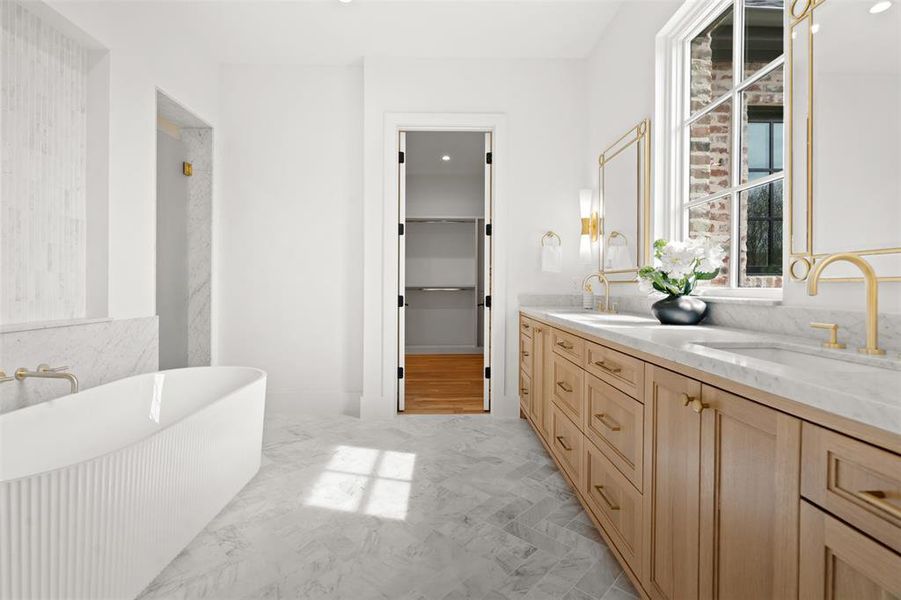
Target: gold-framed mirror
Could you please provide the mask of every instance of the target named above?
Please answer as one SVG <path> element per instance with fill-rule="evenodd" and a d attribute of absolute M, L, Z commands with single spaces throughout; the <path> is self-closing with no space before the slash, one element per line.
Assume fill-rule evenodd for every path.
<path fill-rule="evenodd" d="M 606 276 L 610 283 L 634 283 L 637 279 L 638 270 L 650 261 L 651 255 L 651 165 L 650 120 L 644 119 L 625 133 L 612 144 L 601 152 L 598 157 L 599 213 L 600 220 L 599 235 L 598 271 Z"/>
<path fill-rule="evenodd" d="M 881 282 L 901 282 L 901 97 L 901 6 L 884 3 L 879 11 L 876 3 L 856 0 L 796 0 L 791 3 L 788 58 L 789 73 L 788 170 L 790 181 L 787 198 L 789 273 L 793 281 L 804 281 L 816 262 L 834 253 L 849 253 L 864 257 L 872 264 Z M 835 265 L 836 277 L 823 277 L 822 281 L 843 282 L 862 281 L 852 268 Z"/>

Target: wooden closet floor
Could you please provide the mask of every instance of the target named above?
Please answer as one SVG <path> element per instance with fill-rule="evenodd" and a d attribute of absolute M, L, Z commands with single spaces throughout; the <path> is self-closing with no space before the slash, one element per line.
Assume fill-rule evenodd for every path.
<path fill-rule="evenodd" d="M 483 356 L 479 354 L 429 355 L 415 355 L 407 354 L 405 362 L 405 414 L 450 414 L 483 413 Z"/>

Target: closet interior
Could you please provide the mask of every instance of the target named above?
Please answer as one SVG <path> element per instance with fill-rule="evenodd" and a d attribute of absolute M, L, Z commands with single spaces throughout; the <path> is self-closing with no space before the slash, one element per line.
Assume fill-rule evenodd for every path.
<path fill-rule="evenodd" d="M 404 283 L 405 412 L 458 413 L 483 412 L 485 289 L 485 134 L 480 132 L 423 132 L 406 132 L 404 210 L 405 214 Z"/>

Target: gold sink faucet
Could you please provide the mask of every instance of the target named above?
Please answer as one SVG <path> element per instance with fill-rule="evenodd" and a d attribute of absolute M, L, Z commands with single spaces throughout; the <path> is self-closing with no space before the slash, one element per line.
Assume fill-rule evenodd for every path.
<path fill-rule="evenodd" d="M 77 393 L 79 388 L 79 383 L 75 374 L 68 371 L 69 367 L 60 367 L 52 368 L 47 364 L 41 363 L 34 372 L 24 368 L 16 369 L 15 376 L 17 380 L 22 381 L 27 378 L 65 379 L 70 383 L 70 393 Z"/>
<path fill-rule="evenodd" d="M 848 253 L 832 254 L 815 265 L 808 278 L 808 294 L 815 297 L 818 293 L 818 284 L 823 271 L 827 266 L 835 262 L 847 262 L 856 266 L 862 271 L 865 283 L 866 293 L 866 347 L 858 349 L 861 353 L 871 355 L 884 355 L 885 351 L 878 348 L 878 281 L 875 271 L 867 261 L 856 255 Z"/>
<path fill-rule="evenodd" d="M 593 278 L 597 278 L 599 282 L 604 285 L 604 299 L 603 310 L 599 305 L 597 308 L 598 312 L 609 313 L 616 312 L 610 309 L 609 295 L 610 297 L 610 282 L 606 275 L 600 272 L 596 272 L 585 277 L 582 282 L 582 289 L 586 290 L 589 281 Z"/>

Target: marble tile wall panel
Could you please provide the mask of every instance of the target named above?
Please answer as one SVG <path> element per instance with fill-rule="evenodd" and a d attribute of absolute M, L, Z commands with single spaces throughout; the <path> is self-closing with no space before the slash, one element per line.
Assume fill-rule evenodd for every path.
<path fill-rule="evenodd" d="M 103 321 L 41 328 L 29 330 L 0 333 L 0 367 L 11 375 L 19 367 L 34 369 L 42 362 L 55 366 L 69 366 L 79 379 L 82 390 L 136 374 L 156 371 L 158 367 L 158 318 L 154 317 Z M 47 401 L 69 393 L 68 383 L 61 380 L 28 379 L 22 382 L 16 381 L 0 384 L 0 413 Z"/>
<path fill-rule="evenodd" d="M 187 160 L 193 164 L 193 174 L 188 183 L 189 202 L 188 207 L 188 324 L 188 366 L 206 366 L 211 362 L 211 243 L 212 207 L 212 128 L 189 128 L 181 130 L 181 136 L 187 150 Z"/>
<path fill-rule="evenodd" d="M 736 300 L 710 302 L 706 324 L 811 339 L 825 339 L 826 333 L 809 327 L 810 322 L 837 323 L 840 327 L 839 335 L 842 341 L 852 348 L 865 345 L 865 313 L 856 311 L 765 304 Z M 896 354 L 901 351 L 901 315 L 882 312 L 879 318 L 880 347 Z M 553 306 L 568 307 L 580 305 L 580 296 L 532 295 L 521 295 L 520 306 Z M 611 303 L 615 303 L 618 311 L 645 315 L 650 314 L 650 306 L 656 299 L 635 295 L 611 297 Z"/>
<path fill-rule="evenodd" d="M 0 0 L 0 137 L 2 148 L 0 163 L 0 324 L 79 318 L 84 316 L 86 301 L 86 168 L 87 146 L 87 49 L 50 26 L 20 3 L 12 0 Z"/>

